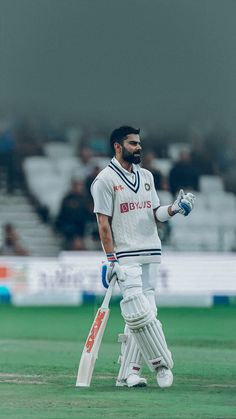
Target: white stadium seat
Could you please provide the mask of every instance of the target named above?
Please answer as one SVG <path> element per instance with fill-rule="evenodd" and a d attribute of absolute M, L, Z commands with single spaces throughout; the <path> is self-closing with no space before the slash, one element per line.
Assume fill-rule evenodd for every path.
<path fill-rule="evenodd" d="M 100 170 L 104 169 L 109 163 L 111 159 L 107 157 L 106 157 L 95 156 L 91 158 L 90 163 L 93 167 L 94 167 L 98 166 Z"/>
<path fill-rule="evenodd" d="M 224 186 L 222 178 L 218 176 L 212 175 L 201 175 L 199 181 L 199 187 L 201 192 L 207 194 L 211 194 L 215 192 L 219 192 L 224 190 Z"/>
<path fill-rule="evenodd" d="M 172 203 L 173 202 L 173 198 L 171 193 L 168 191 L 161 190 L 159 191 L 158 189 L 157 193 L 160 200 L 161 205 L 167 205 Z"/>
<path fill-rule="evenodd" d="M 217 227 L 218 226 L 213 226 L 207 229 L 203 225 L 202 227 L 194 226 L 190 229 L 191 228 L 181 227 L 173 228 L 171 238 L 171 243 L 176 250 L 182 250 L 186 251 L 190 250 L 207 250 L 216 251 L 221 250 L 222 246 L 220 232 Z"/>
<path fill-rule="evenodd" d="M 52 173 L 55 171 L 55 167 L 52 161 L 48 157 L 42 156 L 32 156 L 24 159 L 23 164 L 23 169 L 25 173 L 26 177 L 31 175 L 32 173 L 39 174 L 43 172 Z"/>
<path fill-rule="evenodd" d="M 37 200 L 42 206 L 46 206 L 49 210 L 51 216 L 55 217 L 57 215 L 60 205 L 62 199 L 68 190 L 71 182 L 70 176 L 65 176 L 65 174 L 58 172 L 58 169 L 51 159 L 47 157 L 29 157 L 24 160 L 23 165 L 24 172 L 26 177 L 27 184 L 30 192 Z"/>
<path fill-rule="evenodd" d="M 167 177 L 169 175 L 170 169 L 171 169 L 173 165 L 173 161 L 171 159 L 165 158 L 157 158 L 153 160 L 153 165 L 155 169 L 160 171 L 163 175 Z"/>
<path fill-rule="evenodd" d="M 234 194 L 229 192 L 220 191 L 212 194 L 211 193 L 206 196 L 206 199 L 208 208 L 216 211 L 220 210 L 224 210 L 224 212 L 236 211 L 236 198 Z"/>
<path fill-rule="evenodd" d="M 78 171 L 81 167 L 81 163 L 80 159 L 74 156 L 66 156 L 62 158 L 61 157 L 56 159 L 55 164 L 56 171 L 62 176 L 65 176 L 67 180 L 68 179 L 72 179 L 71 178 L 75 172 L 79 172 Z"/>
<path fill-rule="evenodd" d="M 168 154 L 169 158 L 173 161 L 177 161 L 179 158 L 182 151 L 190 151 L 191 147 L 189 143 L 171 143 L 173 144 L 169 144 L 168 149 Z"/>
<path fill-rule="evenodd" d="M 73 156 L 74 154 L 74 149 L 72 145 L 68 143 L 58 142 L 48 142 L 50 143 L 46 143 L 43 147 L 44 152 L 46 156 L 52 159 L 55 159 L 65 157 Z"/>

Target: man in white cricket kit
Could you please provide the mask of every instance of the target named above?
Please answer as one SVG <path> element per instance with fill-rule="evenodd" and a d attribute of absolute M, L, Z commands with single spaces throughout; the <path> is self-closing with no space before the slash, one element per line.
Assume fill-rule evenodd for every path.
<path fill-rule="evenodd" d="M 94 211 L 97 217 L 99 232 L 103 248 L 107 256 L 108 266 L 106 278 L 108 283 L 115 274 L 122 293 L 121 312 L 126 324 L 124 334 L 118 336 L 121 343 L 120 368 L 116 384 L 118 386 L 138 387 L 147 385 L 147 380 L 140 375 L 143 362 L 156 374 L 157 382 L 160 387 L 171 387 L 173 380 L 172 370 L 173 366 L 172 356 L 165 339 L 161 324 L 157 317 L 157 311 L 154 294 L 156 279 L 153 275 L 153 264 L 160 263 L 161 257 L 161 243 L 157 232 L 156 220 L 163 222 L 178 213 L 185 216 L 193 209 L 195 197 L 190 193 L 185 194 L 181 189 L 175 202 L 167 206 L 161 206 L 155 189 L 152 173 L 139 166 L 141 159 L 141 151 L 140 130 L 127 126 L 123 126 L 111 132 L 110 143 L 116 154 L 106 168 L 101 171 L 92 184 L 91 191 L 94 201 Z"/>

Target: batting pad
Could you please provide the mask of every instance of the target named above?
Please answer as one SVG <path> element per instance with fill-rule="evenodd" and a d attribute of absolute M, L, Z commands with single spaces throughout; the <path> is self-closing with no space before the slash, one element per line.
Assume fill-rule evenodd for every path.
<path fill-rule="evenodd" d="M 117 341 L 121 343 L 121 354 L 118 361 L 120 364 L 120 368 L 119 373 L 117 379 L 119 381 L 126 380 L 130 374 L 140 374 L 142 365 L 142 356 L 140 351 L 134 339 L 133 334 L 129 333 L 127 334 L 119 334 Z"/>
<path fill-rule="evenodd" d="M 165 339 L 161 323 L 157 320 L 153 311 L 150 306 L 148 299 L 141 293 L 125 298 L 121 302 L 121 311 L 125 321 L 130 330 L 139 349 L 151 371 L 155 371 L 160 366 L 165 366 L 168 368 L 173 368 L 173 363 L 172 358 Z"/>

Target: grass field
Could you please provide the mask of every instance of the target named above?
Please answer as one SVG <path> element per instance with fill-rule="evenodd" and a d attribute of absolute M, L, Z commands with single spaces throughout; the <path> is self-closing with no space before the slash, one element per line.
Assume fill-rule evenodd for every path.
<path fill-rule="evenodd" d="M 137 389 L 116 388 L 114 383 L 118 368 L 116 362 L 120 346 L 116 343 L 117 333 L 121 332 L 123 327 L 118 304 L 113 304 L 109 322 L 96 366 L 91 389 L 75 388 L 76 373 L 82 348 L 97 307 L 91 304 L 76 308 L 16 308 L 5 305 L 0 306 L 0 419 L 33 419 L 38 418 L 47 419 L 102 418 L 167 418 L 171 419 L 180 418 L 188 419 L 203 418 L 236 418 L 236 307 L 220 306 L 208 309 L 161 308 L 159 314 L 175 361 L 173 386 L 169 389 L 161 389 L 156 386 L 155 378 L 147 369 L 143 370 L 149 382 L 149 387 Z"/>

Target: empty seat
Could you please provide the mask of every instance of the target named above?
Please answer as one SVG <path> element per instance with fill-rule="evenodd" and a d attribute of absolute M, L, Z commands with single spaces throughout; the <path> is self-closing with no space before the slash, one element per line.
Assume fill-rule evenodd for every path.
<path fill-rule="evenodd" d="M 48 157 L 40 156 L 29 156 L 31 157 L 26 157 L 23 162 L 23 169 L 26 176 L 26 178 L 30 177 L 32 173 L 39 174 L 47 172 L 47 173 L 51 173 L 55 171 L 55 168 L 53 163 Z"/>
<path fill-rule="evenodd" d="M 100 170 L 104 169 L 109 163 L 110 162 L 110 158 L 106 157 L 94 156 L 96 157 L 92 157 L 90 161 L 90 164 L 95 167 L 98 166 Z"/>
<path fill-rule="evenodd" d="M 168 156 L 169 156 L 171 160 L 176 161 L 178 160 L 182 151 L 190 151 L 190 144 L 188 143 L 171 143 L 173 144 L 169 144 L 168 149 Z"/>
<path fill-rule="evenodd" d="M 72 145 L 68 143 L 56 142 L 49 142 L 44 145 L 43 149 L 46 156 L 52 159 L 54 159 L 72 156 L 74 155 L 74 149 Z"/>
<path fill-rule="evenodd" d="M 217 251 L 221 249 L 220 236 L 217 227 L 206 230 L 208 229 L 203 228 L 191 229 L 173 229 L 171 237 L 171 243 L 176 250 L 181 250 L 185 251 L 194 250 L 198 251 L 202 250 L 213 251 Z"/>
<path fill-rule="evenodd" d="M 157 158 L 153 160 L 153 165 L 155 169 L 160 171 L 163 175 L 167 177 L 169 175 L 170 169 L 171 169 L 173 165 L 173 161 L 171 159 L 161 158 Z"/>
<path fill-rule="evenodd" d="M 207 196 L 204 194 L 200 192 L 195 192 L 195 191 L 193 192 L 196 198 L 194 208 L 194 212 L 196 211 L 203 212 L 208 209 L 208 203 Z"/>
<path fill-rule="evenodd" d="M 206 198 L 207 202 L 207 206 L 211 209 L 216 211 L 219 210 L 223 210 L 227 212 L 236 210 L 236 198 L 234 194 L 229 192 L 220 191 L 213 193 L 209 193 Z"/>
<path fill-rule="evenodd" d="M 72 177 L 74 172 L 79 170 L 81 167 L 81 163 L 80 159 L 75 156 L 64 156 L 63 158 L 61 157 L 56 159 L 55 164 L 56 171 L 61 175 L 66 177 L 67 179 Z"/>
<path fill-rule="evenodd" d="M 219 192 L 224 190 L 224 186 L 222 178 L 218 176 L 210 175 L 201 175 L 199 181 L 199 187 L 201 192 L 206 194 L 215 192 Z"/>
<path fill-rule="evenodd" d="M 158 196 L 160 200 L 161 205 L 168 205 L 172 203 L 173 202 L 173 198 L 171 193 L 169 191 L 159 190 L 161 191 L 157 191 Z"/>
<path fill-rule="evenodd" d="M 41 198 L 41 203 L 45 205 L 48 209 L 51 217 L 54 218 L 58 215 L 62 201 L 65 195 L 66 191 L 62 188 L 58 188 L 56 189 L 51 190 L 49 189 L 44 191 Z"/>

